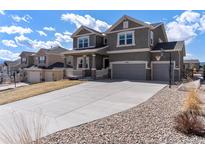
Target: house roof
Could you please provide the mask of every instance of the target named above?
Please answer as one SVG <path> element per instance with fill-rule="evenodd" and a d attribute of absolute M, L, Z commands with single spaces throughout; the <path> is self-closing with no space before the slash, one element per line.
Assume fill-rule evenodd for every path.
<path fill-rule="evenodd" d="M 106 53 L 105 52 L 108 47 L 109 46 L 103 46 L 105 47 L 96 48 L 81 50 L 69 50 L 61 54 L 68 55 L 72 55 L 81 54 L 96 53 L 100 53 L 98 54 L 102 53 Z"/>
<path fill-rule="evenodd" d="M 151 23 L 150 25 L 154 27 L 154 28 L 159 26 L 163 24 L 164 23 L 161 22 L 157 23 Z"/>
<path fill-rule="evenodd" d="M 64 67 L 64 63 L 60 62 L 57 62 L 53 64 L 48 66 L 47 68 L 49 69 L 58 68 L 63 68 Z"/>
<path fill-rule="evenodd" d="M 77 29 L 71 36 L 71 38 L 75 37 L 82 29 L 84 29 L 90 32 L 91 33 L 99 35 L 103 36 L 102 35 L 104 34 L 100 32 L 90 28 L 86 26 L 83 25 Z"/>
<path fill-rule="evenodd" d="M 144 26 L 152 28 L 151 27 L 153 26 L 142 21 L 138 20 L 126 15 L 125 15 L 123 16 L 109 28 L 106 32 L 106 33 L 111 31 L 117 26 L 124 20 L 126 20 L 124 19 L 132 21 L 138 24 Z"/>
<path fill-rule="evenodd" d="M 4 64 L 8 66 L 8 65 L 13 66 L 17 66 L 21 64 L 21 59 L 18 59 L 14 61 L 5 61 Z"/>
<path fill-rule="evenodd" d="M 197 59 L 188 59 L 184 60 L 184 63 L 199 63 L 201 62 Z"/>
<path fill-rule="evenodd" d="M 26 55 L 24 56 L 29 56 L 35 54 L 35 52 L 24 51 L 23 50 L 19 56 Z"/>
<path fill-rule="evenodd" d="M 42 50 L 48 54 L 51 54 L 49 53 L 54 54 L 58 54 L 66 51 L 68 50 L 64 48 L 59 46 L 54 47 L 48 49 L 42 48 L 38 51 L 42 51 Z"/>
<path fill-rule="evenodd" d="M 161 49 L 165 50 L 169 50 L 180 51 L 183 49 L 184 45 L 184 41 L 176 41 L 172 42 L 166 42 L 158 43 L 153 49 L 153 51 L 158 50 L 163 50 Z"/>

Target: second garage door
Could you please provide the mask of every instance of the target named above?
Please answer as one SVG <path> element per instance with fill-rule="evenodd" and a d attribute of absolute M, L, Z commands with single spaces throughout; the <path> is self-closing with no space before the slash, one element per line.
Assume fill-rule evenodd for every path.
<path fill-rule="evenodd" d="M 160 81 L 169 81 L 169 67 L 170 67 L 169 63 L 162 64 L 154 63 L 156 64 L 152 64 L 153 78 L 153 80 Z M 173 66 L 171 71 L 172 73 L 172 81 L 174 76 L 173 72 Z"/>
<path fill-rule="evenodd" d="M 146 80 L 146 64 L 112 64 L 112 77 L 113 79 L 117 79 L 134 80 Z"/>
<path fill-rule="evenodd" d="M 53 81 L 53 72 L 45 72 L 45 81 Z"/>
<path fill-rule="evenodd" d="M 28 82 L 33 83 L 39 83 L 41 81 L 40 78 L 40 72 L 36 71 L 31 71 L 33 72 L 28 72 Z"/>

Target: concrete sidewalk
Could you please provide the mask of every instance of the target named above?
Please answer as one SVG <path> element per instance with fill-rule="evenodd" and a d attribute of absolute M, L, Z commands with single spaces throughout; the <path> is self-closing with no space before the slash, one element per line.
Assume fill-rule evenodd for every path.
<path fill-rule="evenodd" d="M 47 122 L 47 126 L 43 135 L 45 136 L 47 135 L 63 129 L 75 126 L 108 116 L 113 114 L 133 107 L 145 101 L 151 97 L 164 87 L 166 86 L 166 84 L 148 83 L 139 82 L 121 81 L 113 81 L 115 82 L 105 81 L 99 82 L 95 81 L 91 81 L 81 84 L 77 85 L 63 89 L 54 91 L 49 93 L 40 95 L 19 101 L 12 103 L 0 106 L 0 121 L 4 126 L 8 130 L 12 128 L 14 124 L 14 117 L 18 120 L 18 116 L 22 118 L 23 117 L 28 122 L 28 126 L 32 128 L 32 122 L 34 118 L 41 116 L 42 120 Z"/>
<path fill-rule="evenodd" d="M 0 92 L 3 91 L 11 89 L 14 89 L 15 88 L 15 84 L 13 83 L 11 84 L 0 84 Z M 16 87 L 20 87 L 29 85 L 30 84 L 19 82 L 21 83 L 16 83 Z"/>

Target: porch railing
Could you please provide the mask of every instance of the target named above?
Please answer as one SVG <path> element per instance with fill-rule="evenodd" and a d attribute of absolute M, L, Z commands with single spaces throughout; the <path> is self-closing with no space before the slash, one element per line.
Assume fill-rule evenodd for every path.
<path fill-rule="evenodd" d="M 69 77 L 82 77 L 82 70 L 66 69 L 66 76 Z"/>
<path fill-rule="evenodd" d="M 108 69 L 103 69 L 99 70 L 96 70 L 96 78 L 102 78 L 108 76 Z"/>

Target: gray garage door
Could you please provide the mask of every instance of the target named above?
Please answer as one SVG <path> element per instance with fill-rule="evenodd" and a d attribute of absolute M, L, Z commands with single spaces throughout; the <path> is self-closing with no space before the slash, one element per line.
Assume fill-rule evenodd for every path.
<path fill-rule="evenodd" d="M 40 72 L 36 71 L 32 72 L 28 72 L 28 82 L 33 83 L 39 83 L 41 81 L 40 78 Z"/>
<path fill-rule="evenodd" d="M 112 67 L 112 78 L 114 79 L 118 79 L 135 80 L 146 80 L 146 65 L 144 64 L 113 64 Z"/>
<path fill-rule="evenodd" d="M 169 69 L 170 65 L 168 63 L 166 64 L 153 64 L 153 69 L 152 67 L 153 71 L 152 69 L 153 73 L 153 80 L 160 81 L 169 81 Z M 171 71 L 172 75 L 172 81 L 174 76 L 173 73 L 173 66 Z"/>

